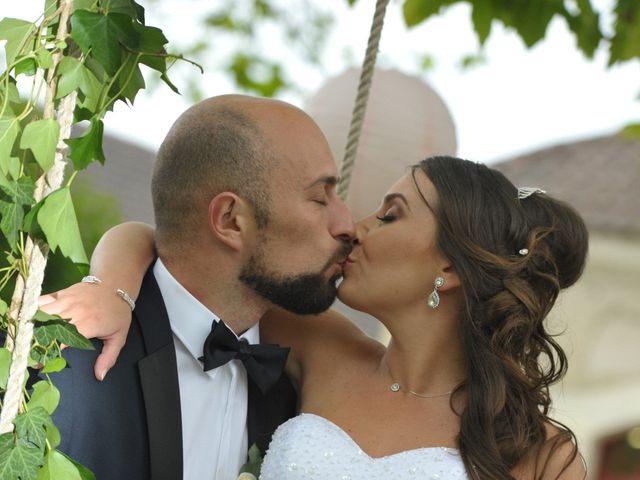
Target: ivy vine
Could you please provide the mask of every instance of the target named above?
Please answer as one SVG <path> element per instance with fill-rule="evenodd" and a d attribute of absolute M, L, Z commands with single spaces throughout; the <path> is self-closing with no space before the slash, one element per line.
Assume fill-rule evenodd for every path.
<path fill-rule="evenodd" d="M 173 90 L 178 92 L 166 74 L 173 63 L 184 58 L 166 52 L 167 39 L 159 28 L 146 25 L 144 8 L 132 0 L 45 0 L 41 16 L 34 22 L 7 17 L 0 21 L 0 40 L 5 40 L 5 68 L 0 75 L 0 230 L 5 248 L 0 264 L 0 290 L 13 289 L 11 300 L 0 298 L 0 337 L 4 340 L 0 352 L 0 480 L 94 479 L 91 472 L 59 451 L 60 433 L 50 418 L 59 403 L 60 393 L 47 375 L 67 367 L 61 352 L 61 344 L 74 348 L 93 349 L 92 344 L 64 319 L 36 311 L 48 252 L 56 250 L 87 272 L 87 257 L 84 250 L 70 193 L 70 187 L 77 171 L 96 161 L 105 162 L 102 146 L 104 128 L 103 117 L 120 101 L 132 105 L 139 90 L 146 88 L 141 65 L 158 72 L 162 80 Z M 88 126 L 77 138 L 70 138 L 71 124 L 88 121 Z M 41 379 L 32 385 L 28 381 L 28 367 L 38 369 Z M 63 182 L 67 158 L 71 175 Z M 23 342 L 26 346 L 25 352 L 19 351 Z"/>

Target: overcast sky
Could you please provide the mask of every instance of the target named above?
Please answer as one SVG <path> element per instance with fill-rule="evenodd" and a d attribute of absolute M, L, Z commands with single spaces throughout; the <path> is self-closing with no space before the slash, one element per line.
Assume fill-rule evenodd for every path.
<path fill-rule="evenodd" d="M 599 51 L 594 60 L 587 60 L 575 47 L 575 42 L 562 20 L 552 21 L 546 39 L 532 50 L 527 50 L 517 36 L 495 24 L 485 50 L 488 63 L 463 71 L 458 64 L 462 56 L 476 51 L 477 42 L 470 23 L 470 9 L 465 5 L 454 6 L 440 16 L 409 32 L 404 27 L 397 2 L 390 2 L 380 50 L 379 65 L 419 75 L 440 94 L 451 111 L 457 130 L 459 156 L 491 162 L 547 146 L 588 137 L 613 133 L 628 123 L 640 120 L 640 103 L 636 99 L 640 91 L 640 68 L 637 63 L 606 69 L 606 51 Z M 152 148 L 157 147 L 174 120 L 189 104 L 187 99 L 173 94 L 167 87 L 160 87 L 152 93 L 141 92 L 133 109 L 120 106 L 106 118 L 106 130 L 111 133 Z M 339 19 L 324 59 L 324 72 L 301 68 L 296 77 L 308 95 L 313 93 L 327 77 L 339 74 L 349 64 L 343 52 L 349 49 L 357 59 L 363 57 L 374 1 L 359 0 L 354 10 L 347 8 L 345 0 L 326 0 Z M 197 32 L 196 26 L 202 3 L 183 0 L 146 6 L 148 23 L 162 28 L 170 39 Z M 12 16 L 32 20 L 42 6 L 40 1 L 30 0 L 26 2 L 3 2 L 1 16 Z M 201 78 L 210 95 L 228 93 L 234 86 L 220 74 L 211 72 Z M 435 68 L 425 73 L 419 70 L 416 59 L 425 51 L 434 56 Z M 305 92 L 286 95 L 284 99 L 303 107 Z M 287 48 L 277 44 L 265 44 L 271 52 Z M 594 0 L 597 9 L 609 4 L 610 0 Z"/>

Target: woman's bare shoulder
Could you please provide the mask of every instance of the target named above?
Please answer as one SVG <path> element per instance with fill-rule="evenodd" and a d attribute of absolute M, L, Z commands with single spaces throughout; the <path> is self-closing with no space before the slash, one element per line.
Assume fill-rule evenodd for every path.
<path fill-rule="evenodd" d="M 548 420 L 545 424 L 547 438 L 539 452 L 534 456 L 529 457 L 516 471 L 515 477 L 522 480 L 581 480 L 587 478 L 586 469 L 584 459 L 580 453 L 575 442 L 575 438 L 565 430 Z"/>

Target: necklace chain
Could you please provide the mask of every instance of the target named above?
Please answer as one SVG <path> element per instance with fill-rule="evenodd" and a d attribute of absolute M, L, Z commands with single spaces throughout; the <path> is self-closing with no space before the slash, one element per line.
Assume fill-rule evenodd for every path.
<path fill-rule="evenodd" d="M 453 393 L 453 390 L 443 393 L 439 394 L 429 395 L 420 394 L 416 392 L 411 390 L 407 390 L 407 392 L 417 397 L 424 398 L 434 398 L 447 396 Z M 390 390 L 393 392 L 399 392 L 401 389 L 400 383 L 395 382 L 390 385 Z"/>

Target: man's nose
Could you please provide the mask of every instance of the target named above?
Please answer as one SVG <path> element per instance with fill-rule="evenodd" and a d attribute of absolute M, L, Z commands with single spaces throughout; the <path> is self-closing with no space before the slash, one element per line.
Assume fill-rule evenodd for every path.
<path fill-rule="evenodd" d="M 332 227 L 332 235 L 343 240 L 350 241 L 355 237 L 356 231 L 355 223 L 347 206 L 341 199 L 336 202 L 336 213 Z"/>

